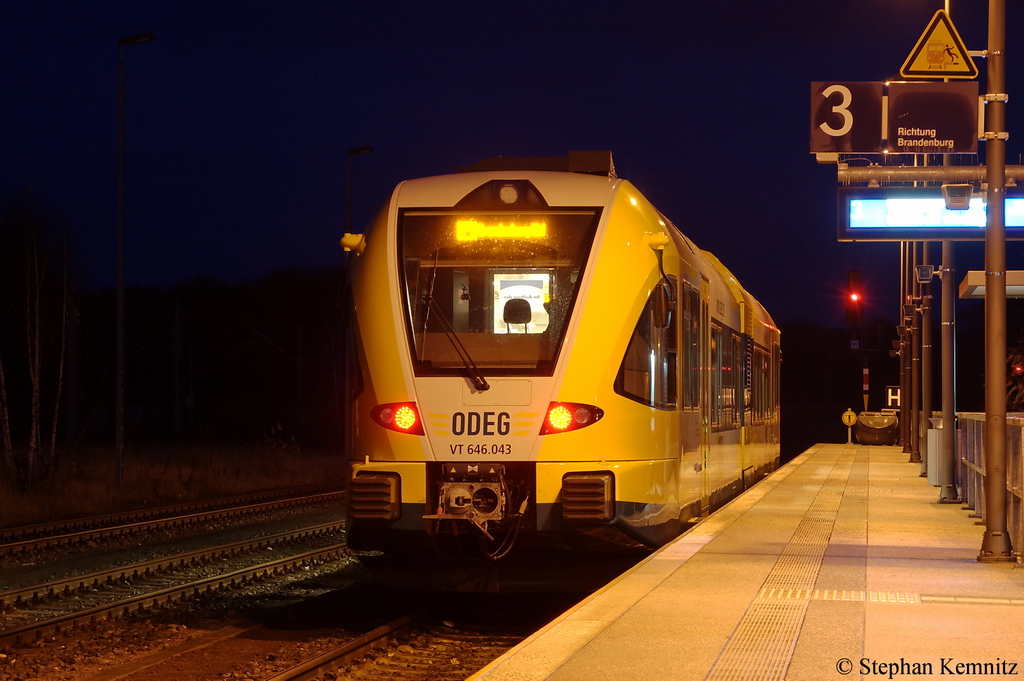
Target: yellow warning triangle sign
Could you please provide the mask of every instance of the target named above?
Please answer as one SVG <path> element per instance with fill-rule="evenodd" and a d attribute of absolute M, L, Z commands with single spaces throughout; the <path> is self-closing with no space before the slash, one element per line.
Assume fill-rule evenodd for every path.
<path fill-rule="evenodd" d="M 943 10 L 938 10 L 901 68 L 899 73 L 905 78 L 977 78 L 978 70 L 966 49 L 948 14 Z"/>

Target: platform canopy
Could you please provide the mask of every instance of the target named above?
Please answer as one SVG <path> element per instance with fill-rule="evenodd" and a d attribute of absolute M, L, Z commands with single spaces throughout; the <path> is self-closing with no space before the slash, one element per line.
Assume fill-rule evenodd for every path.
<path fill-rule="evenodd" d="M 959 286 L 959 298 L 964 299 L 983 299 L 985 294 L 986 275 L 984 271 L 969 271 Z M 1024 298 L 1024 270 L 1006 270 L 1006 298 Z"/>

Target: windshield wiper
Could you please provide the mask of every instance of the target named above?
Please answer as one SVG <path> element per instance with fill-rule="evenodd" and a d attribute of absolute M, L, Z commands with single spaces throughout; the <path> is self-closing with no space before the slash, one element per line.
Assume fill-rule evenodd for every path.
<path fill-rule="evenodd" d="M 424 297 L 429 309 L 433 310 L 441 324 L 444 332 L 459 356 L 467 370 L 474 387 L 479 391 L 487 391 L 490 387 L 483 374 L 472 359 L 470 355 L 459 339 L 442 310 L 435 300 L 431 292 L 427 292 Z"/>
<path fill-rule="evenodd" d="M 441 323 L 443 331 L 462 361 L 476 390 L 483 392 L 489 390 L 490 386 L 468 352 L 463 345 L 443 312 L 433 296 L 433 290 L 436 279 L 437 265 L 440 249 L 435 252 L 435 259 L 431 279 L 430 290 L 424 295 L 424 299 L 428 306 L 428 312 L 424 320 L 424 332 L 426 332 L 426 325 L 429 311 L 433 310 Z"/>

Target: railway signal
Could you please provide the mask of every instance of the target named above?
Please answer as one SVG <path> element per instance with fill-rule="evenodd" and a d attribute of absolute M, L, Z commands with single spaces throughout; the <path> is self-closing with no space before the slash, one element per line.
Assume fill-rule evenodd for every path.
<path fill-rule="evenodd" d="M 860 280 L 860 270 L 849 270 L 846 297 L 846 319 L 849 324 L 854 325 L 860 325 L 862 321 L 863 295 Z"/>

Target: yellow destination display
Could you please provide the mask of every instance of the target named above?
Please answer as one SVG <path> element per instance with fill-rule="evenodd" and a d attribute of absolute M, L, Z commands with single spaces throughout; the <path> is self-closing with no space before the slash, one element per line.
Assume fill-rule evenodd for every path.
<path fill-rule="evenodd" d="M 474 219 L 462 219 L 456 221 L 456 237 L 458 241 L 474 241 L 482 239 L 529 238 L 542 238 L 546 236 L 547 230 L 546 222 L 536 221 L 524 224 L 508 223 L 487 224 Z"/>

